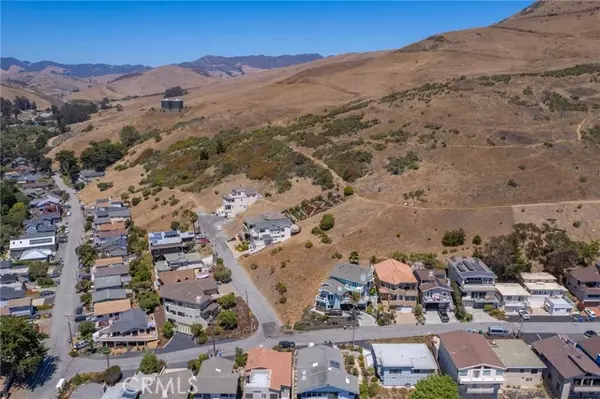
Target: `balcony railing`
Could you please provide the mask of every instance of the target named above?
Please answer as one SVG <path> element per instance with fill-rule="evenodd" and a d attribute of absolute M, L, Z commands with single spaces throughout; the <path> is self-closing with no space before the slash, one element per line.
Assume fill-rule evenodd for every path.
<path fill-rule="evenodd" d="M 583 385 L 585 386 L 580 386 L 572 385 L 573 391 L 576 392 L 591 392 L 600 393 L 600 386 L 589 386 Z"/>
<path fill-rule="evenodd" d="M 500 384 L 505 382 L 505 377 L 497 375 L 495 376 L 481 376 L 477 378 L 470 376 L 459 376 L 458 378 L 459 384 L 474 383 L 481 383 Z"/>
<path fill-rule="evenodd" d="M 479 387 L 469 387 L 471 388 L 467 388 L 467 393 L 470 394 L 491 394 L 494 392 L 495 388 L 493 387 L 485 387 L 487 388 Z"/>

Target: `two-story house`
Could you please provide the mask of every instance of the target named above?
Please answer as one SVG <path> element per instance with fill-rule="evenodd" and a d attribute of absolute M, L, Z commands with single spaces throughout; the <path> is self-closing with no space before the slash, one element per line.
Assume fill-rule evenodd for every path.
<path fill-rule="evenodd" d="M 229 219 L 233 219 L 239 214 L 244 212 L 249 207 L 256 202 L 256 200 L 262 197 L 254 188 L 234 188 L 231 193 L 223 195 L 222 202 L 222 206 L 215 212 L 219 216 L 223 216 Z"/>
<path fill-rule="evenodd" d="M 372 352 L 377 374 L 383 385 L 387 387 L 398 387 L 413 386 L 420 380 L 437 373 L 438 367 L 434 357 L 428 348 L 426 344 L 372 344 Z"/>
<path fill-rule="evenodd" d="M 543 374 L 544 381 L 551 391 L 552 397 L 559 399 L 578 398 L 600 398 L 600 366 L 579 349 L 563 340 L 559 335 L 554 336 L 533 342 L 532 347 L 547 367 Z"/>
<path fill-rule="evenodd" d="M 296 379 L 296 385 L 295 390 L 297 399 L 314 398 L 358 399 L 359 395 L 358 378 L 345 372 L 343 355 L 340 349 L 324 345 L 316 345 L 297 350 Z"/>
<path fill-rule="evenodd" d="M 115 289 L 122 288 L 123 284 L 121 274 L 114 275 L 107 275 L 109 276 L 98 277 L 94 278 L 93 283 L 94 291 L 99 291 L 107 289 Z M 102 271 L 109 268 L 103 268 Z"/>
<path fill-rule="evenodd" d="M 563 298 L 568 290 L 563 286 L 557 283 L 556 277 L 546 272 L 534 272 L 528 273 L 524 272 L 519 275 L 519 280 L 529 294 L 529 308 L 544 308 L 548 298 Z"/>
<path fill-rule="evenodd" d="M 150 342 L 158 340 L 158 335 L 154 321 L 148 321 L 146 314 L 141 308 L 132 308 L 122 313 L 117 317 L 109 322 L 108 326 L 94 333 L 93 338 L 94 342 L 113 347 L 121 345 L 134 346 L 145 346 Z"/>
<path fill-rule="evenodd" d="M 293 222 L 290 219 L 278 212 L 264 213 L 258 216 L 254 217 L 245 218 L 243 222 L 244 234 L 245 240 L 249 242 L 251 251 L 258 251 L 270 245 L 279 243 L 291 238 Z"/>
<path fill-rule="evenodd" d="M 148 233 L 148 238 L 149 248 L 154 260 L 164 260 L 164 256 L 168 254 L 177 254 L 189 252 L 193 249 L 195 242 L 195 235 L 193 231 L 185 232 L 177 230 L 171 230 L 173 231 L 152 232 Z"/>
<path fill-rule="evenodd" d="M 595 265 L 582 268 L 570 269 L 566 275 L 566 286 L 569 290 L 577 299 L 581 303 L 589 307 L 596 307 L 600 305 L 600 260 Z"/>
<path fill-rule="evenodd" d="M 126 236 L 119 236 L 113 237 L 107 239 L 99 245 L 96 249 L 100 257 L 107 257 L 111 258 L 118 257 L 123 257 L 128 255 L 127 245 L 128 245 Z"/>
<path fill-rule="evenodd" d="M 509 314 L 517 313 L 520 309 L 529 309 L 529 300 L 530 294 L 524 287 L 517 283 L 496 283 L 495 286 L 500 304 L 504 311 Z"/>
<path fill-rule="evenodd" d="M 163 302 L 166 319 L 170 321 L 174 324 L 177 331 L 187 334 L 191 334 L 191 326 L 194 324 L 201 324 L 207 327 L 207 320 L 215 317 L 218 312 L 218 306 L 213 300 L 213 295 L 218 294 L 218 288 L 215 279 L 209 278 L 187 281 L 171 284 L 167 284 L 160 287 L 160 292 Z"/>
<path fill-rule="evenodd" d="M 245 371 L 244 399 L 290 399 L 292 390 L 292 353 L 288 352 L 280 352 L 272 349 L 260 347 L 249 350 Z"/>
<path fill-rule="evenodd" d="M 155 271 L 158 273 L 178 270 L 195 269 L 209 269 L 203 264 L 202 257 L 198 252 L 190 252 L 188 253 L 167 253 L 163 255 L 164 260 L 155 261 Z"/>
<path fill-rule="evenodd" d="M 121 314 L 131 309 L 131 301 L 128 297 L 124 299 L 119 299 L 103 301 L 94 304 L 93 306 L 94 316 L 100 321 L 108 320 L 117 317 Z"/>
<path fill-rule="evenodd" d="M 417 286 L 418 282 L 410 266 L 407 265 L 394 259 L 388 259 L 374 265 L 376 279 L 379 295 L 382 301 L 387 301 L 388 307 L 396 310 L 400 312 L 411 312 L 414 307 L 417 303 Z"/>
<path fill-rule="evenodd" d="M 477 308 L 482 308 L 486 305 L 491 305 L 497 308 L 500 304 L 495 287 L 497 276 L 480 259 L 471 257 L 451 257 L 447 266 L 449 278 L 457 283 L 462 296 L 463 306 Z"/>
<path fill-rule="evenodd" d="M 197 375 L 195 380 L 196 384 L 196 390 L 194 393 L 194 398 L 201 399 L 237 399 L 239 392 L 239 383 L 240 375 L 237 373 L 233 373 L 234 362 L 230 360 L 220 357 L 213 357 L 203 362 Z"/>
<path fill-rule="evenodd" d="M 31 317 L 34 312 L 34 308 L 32 304 L 32 297 L 21 297 L 23 298 L 8 300 L 6 305 L 3 309 L 3 313 L 7 308 L 6 315 L 17 317 Z"/>
<path fill-rule="evenodd" d="M 497 398 L 499 390 L 505 382 L 505 367 L 499 358 L 483 335 L 462 330 L 459 330 L 440 334 L 440 341 L 437 355 L 440 369 L 443 373 L 450 376 L 459 384 L 459 395 L 462 399 Z"/>
<path fill-rule="evenodd" d="M 542 381 L 542 374 L 546 368 L 544 364 L 540 359 L 522 339 L 499 339 L 494 341 L 490 344 L 493 350 L 500 359 L 505 368 L 505 387 L 512 386 L 512 387 L 529 388 L 539 385 Z"/>
<path fill-rule="evenodd" d="M 587 356 L 600 366 L 600 335 L 594 335 L 577 343 L 577 348 L 581 349 Z"/>
<path fill-rule="evenodd" d="M 440 269 L 419 269 L 414 272 L 418 282 L 418 286 L 420 301 L 424 311 L 431 310 L 437 311 L 439 309 L 448 309 L 452 308 L 452 289 L 446 275 L 445 271 Z"/>
<path fill-rule="evenodd" d="M 18 260 L 40 260 L 44 261 L 50 259 L 54 254 L 58 247 L 55 234 L 51 232 L 47 233 L 35 233 L 26 235 L 17 239 L 11 240 L 9 245 L 10 251 L 10 258 Z"/>
<path fill-rule="evenodd" d="M 121 284 L 125 284 L 131 281 L 131 277 L 129 273 L 129 265 L 122 265 L 120 266 L 116 266 L 104 267 L 96 269 L 92 275 L 92 282 L 96 282 L 96 280 L 106 277 L 119 276 L 120 278 Z M 107 287 L 110 288 L 120 288 L 118 287 Z M 113 280 L 116 281 L 116 278 Z"/>
<path fill-rule="evenodd" d="M 367 305 L 373 298 L 370 292 L 373 281 L 373 270 L 371 267 L 358 265 L 349 263 L 342 263 L 335 266 L 331 271 L 327 280 L 321 284 L 318 295 L 316 297 L 316 309 L 325 312 L 336 313 L 342 310 L 352 308 L 354 305 L 351 298 L 352 293 L 358 293 L 358 299 L 357 307 L 365 309 Z"/>

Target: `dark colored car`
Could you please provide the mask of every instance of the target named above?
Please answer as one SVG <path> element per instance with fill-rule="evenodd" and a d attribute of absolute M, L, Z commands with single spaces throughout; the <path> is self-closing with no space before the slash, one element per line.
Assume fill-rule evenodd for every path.
<path fill-rule="evenodd" d="M 55 292 L 50 290 L 40 291 L 40 296 L 51 296 L 55 295 Z"/>
<path fill-rule="evenodd" d="M 83 313 L 83 309 L 80 305 L 80 307 L 77 307 L 75 311 L 77 315 L 81 315 Z"/>
<path fill-rule="evenodd" d="M 294 348 L 295 346 L 295 342 L 289 341 L 281 341 L 279 342 L 279 346 L 281 349 L 285 349 Z"/>
<path fill-rule="evenodd" d="M 598 335 L 598 333 L 592 330 L 588 330 L 584 332 L 584 336 L 587 338 Z"/>
<path fill-rule="evenodd" d="M 77 315 L 74 320 L 75 320 L 76 323 L 83 322 L 81 321 L 86 321 L 87 317 L 83 315 Z"/>
<path fill-rule="evenodd" d="M 441 321 L 444 323 L 450 322 L 449 321 L 449 317 L 447 312 L 446 309 L 438 309 L 438 313 Z"/>

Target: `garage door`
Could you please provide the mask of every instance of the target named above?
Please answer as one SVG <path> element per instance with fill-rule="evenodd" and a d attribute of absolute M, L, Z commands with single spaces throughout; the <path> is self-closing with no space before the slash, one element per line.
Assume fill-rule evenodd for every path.
<path fill-rule="evenodd" d="M 397 310 L 397 312 L 402 313 L 412 313 L 413 309 L 410 307 L 398 307 Z"/>

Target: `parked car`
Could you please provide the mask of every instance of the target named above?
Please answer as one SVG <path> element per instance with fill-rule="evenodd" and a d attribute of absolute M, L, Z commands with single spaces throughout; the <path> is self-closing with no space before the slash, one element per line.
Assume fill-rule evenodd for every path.
<path fill-rule="evenodd" d="M 71 215 L 71 211 L 68 211 L 67 214 L 68 217 L 72 216 Z"/>
<path fill-rule="evenodd" d="M 588 309 L 584 309 L 584 312 L 590 320 L 595 320 L 596 316 L 595 312 L 592 310 Z"/>
<path fill-rule="evenodd" d="M 50 290 L 45 290 L 40 292 L 40 296 L 51 296 L 55 295 L 55 292 Z"/>
<path fill-rule="evenodd" d="M 527 310 L 523 309 L 520 309 L 518 313 L 523 319 L 524 320 L 529 320 L 530 318 L 530 314 Z"/>
<path fill-rule="evenodd" d="M 295 342 L 291 341 L 281 341 L 279 342 L 279 346 L 281 349 L 285 349 L 294 348 L 295 346 Z"/>
<path fill-rule="evenodd" d="M 593 330 L 588 330 L 584 332 L 584 336 L 587 338 L 591 338 L 590 337 L 598 335 L 598 333 Z"/>
<path fill-rule="evenodd" d="M 77 349 L 81 349 L 87 346 L 89 344 L 85 341 L 79 341 L 75 343 L 74 348 Z"/>
<path fill-rule="evenodd" d="M 441 321 L 444 323 L 450 322 L 449 321 L 449 317 L 447 312 L 446 309 L 438 309 L 438 313 Z"/>
<path fill-rule="evenodd" d="M 498 326 L 489 326 L 488 329 L 487 334 L 490 336 L 502 336 L 507 337 L 510 333 L 510 331 L 506 328 Z"/>
<path fill-rule="evenodd" d="M 83 307 L 80 306 L 75 309 L 75 313 L 78 315 L 81 315 L 83 312 Z"/>
<path fill-rule="evenodd" d="M 85 321 L 87 320 L 87 316 L 83 315 L 77 315 L 74 319 L 76 323 L 83 322 L 81 321 Z"/>

